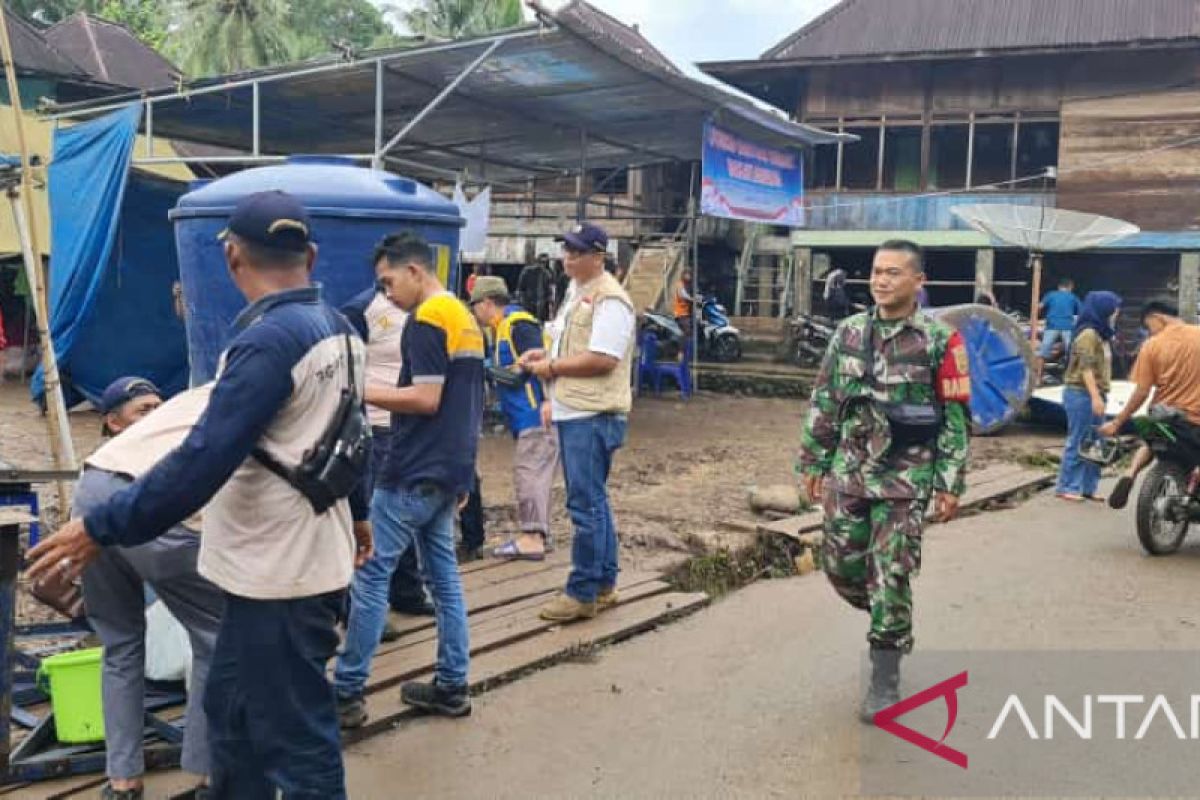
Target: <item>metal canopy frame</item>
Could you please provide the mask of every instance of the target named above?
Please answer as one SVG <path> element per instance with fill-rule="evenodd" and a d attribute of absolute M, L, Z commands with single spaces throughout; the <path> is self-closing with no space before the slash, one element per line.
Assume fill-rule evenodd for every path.
<path fill-rule="evenodd" d="M 283 160 L 289 152 L 340 155 L 369 163 L 378 169 L 391 164 L 413 175 L 526 187 L 529 180 L 582 174 L 592 168 L 627 169 L 700 159 L 702 121 L 713 117 L 756 138 L 792 148 L 842 141 L 846 136 L 789 121 L 738 94 L 683 75 L 633 30 L 577 0 L 553 14 L 535 5 L 540 22 L 486 36 L 402 50 L 376 51 L 361 58 L 292 66 L 207 80 L 174 90 L 49 106 L 45 118 L 57 121 L 83 119 L 143 102 L 146 145 L 133 164 L 196 163 L 264 164 Z M 153 136 L 234 149 L 235 154 L 171 156 L 155 154 Z"/>

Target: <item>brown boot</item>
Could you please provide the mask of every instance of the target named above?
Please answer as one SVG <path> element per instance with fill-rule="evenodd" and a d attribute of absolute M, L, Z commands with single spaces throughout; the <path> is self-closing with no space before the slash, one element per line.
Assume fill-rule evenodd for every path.
<path fill-rule="evenodd" d="M 544 620 L 558 622 L 570 622 L 594 618 L 597 613 L 597 602 L 587 603 L 581 602 L 563 593 L 559 593 L 551 600 L 540 608 L 539 617 Z"/>
<path fill-rule="evenodd" d="M 606 610 L 617 605 L 619 601 L 619 593 L 615 587 L 601 590 L 597 597 L 596 601 L 597 609 L 600 611 Z"/>

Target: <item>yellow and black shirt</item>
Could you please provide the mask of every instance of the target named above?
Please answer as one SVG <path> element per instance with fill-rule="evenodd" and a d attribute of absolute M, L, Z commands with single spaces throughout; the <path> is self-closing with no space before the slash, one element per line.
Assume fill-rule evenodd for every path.
<path fill-rule="evenodd" d="M 482 421 L 484 340 L 476 321 L 463 303 L 447 292 L 428 299 L 415 309 L 405 329 L 401 345 L 403 364 L 398 385 L 402 387 L 432 383 L 444 385 L 439 408 L 434 415 L 393 414 L 387 460 L 378 486 L 385 489 L 408 489 L 420 483 L 429 482 L 448 492 L 457 494 L 468 491 L 473 481 L 478 442 Z"/>

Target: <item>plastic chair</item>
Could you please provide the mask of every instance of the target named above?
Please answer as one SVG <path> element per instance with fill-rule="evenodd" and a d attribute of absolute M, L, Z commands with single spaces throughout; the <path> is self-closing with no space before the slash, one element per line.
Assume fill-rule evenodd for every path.
<path fill-rule="evenodd" d="M 653 381 L 656 394 L 662 394 L 662 377 L 669 377 L 673 379 L 679 388 L 681 398 L 685 400 L 690 398 L 693 392 L 691 377 L 692 343 L 691 339 L 687 339 L 684 344 L 683 351 L 683 356 L 679 361 L 661 362 L 654 360 L 653 365 Z"/>
<path fill-rule="evenodd" d="M 640 339 L 639 357 L 637 371 L 637 385 L 639 389 L 643 386 L 654 384 L 656 374 L 655 367 L 659 352 L 657 336 L 651 332 L 644 332 Z"/>

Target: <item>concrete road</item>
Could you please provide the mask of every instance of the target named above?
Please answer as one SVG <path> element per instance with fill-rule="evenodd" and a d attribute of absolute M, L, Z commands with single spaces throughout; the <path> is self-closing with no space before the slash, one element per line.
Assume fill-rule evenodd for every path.
<path fill-rule="evenodd" d="M 858 737 L 864 732 L 855 717 L 866 620 L 837 599 L 820 574 L 752 585 L 684 621 L 602 652 L 598 663 L 560 665 L 476 699 L 474 716 L 466 721 L 420 720 L 348 751 L 349 788 L 354 798 L 685 798 L 845 796 L 858 792 Z M 917 648 L 974 650 L 1200 648 L 1200 536 L 1173 558 L 1143 557 L 1132 530 L 1132 509 L 1116 513 L 1101 505 L 1071 506 L 1044 493 L 1016 509 L 974 516 L 927 532 L 923 572 L 915 587 Z"/>

